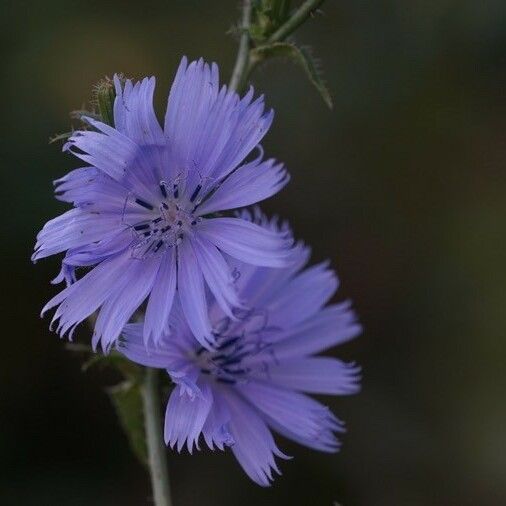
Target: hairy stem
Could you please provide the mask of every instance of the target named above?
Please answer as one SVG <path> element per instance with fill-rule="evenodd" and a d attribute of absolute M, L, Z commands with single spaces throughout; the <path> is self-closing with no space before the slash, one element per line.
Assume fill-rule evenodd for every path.
<path fill-rule="evenodd" d="M 147 441 L 150 473 L 155 506 L 171 506 L 170 490 L 166 456 L 166 448 L 163 439 L 163 433 L 161 412 L 159 398 L 158 378 L 159 370 L 151 368 L 146 368 L 145 378 L 142 391 L 144 405 L 145 427 Z"/>
<path fill-rule="evenodd" d="M 252 6 L 251 0 L 243 0 L 241 27 L 241 36 L 236 60 L 229 86 L 234 91 L 241 92 L 250 75 L 253 71 L 263 60 L 251 50 L 251 43 L 249 33 L 249 29 L 251 24 Z M 306 0 L 290 17 L 287 21 L 272 34 L 267 41 L 267 44 L 272 44 L 276 42 L 282 42 L 288 37 L 315 12 L 325 0 Z"/>
<path fill-rule="evenodd" d="M 245 80 L 249 63 L 250 40 L 249 31 L 251 20 L 251 13 L 252 9 L 251 0 L 243 0 L 242 17 L 240 31 L 241 29 L 241 35 L 239 43 L 239 47 L 234 68 L 232 74 L 229 85 L 229 89 L 240 92 Z"/>
<path fill-rule="evenodd" d="M 324 0 L 306 0 L 290 17 L 287 21 L 270 36 L 268 42 L 271 43 L 283 41 L 292 33 L 322 4 Z"/>

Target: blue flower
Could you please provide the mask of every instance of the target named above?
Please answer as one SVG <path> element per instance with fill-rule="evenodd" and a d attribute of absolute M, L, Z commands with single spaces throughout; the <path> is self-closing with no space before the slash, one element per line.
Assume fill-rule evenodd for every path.
<path fill-rule="evenodd" d="M 359 334 L 361 329 L 348 302 L 326 305 L 337 289 L 338 279 L 325 263 L 304 269 L 309 255 L 309 249 L 299 243 L 292 252 L 294 262 L 290 267 L 277 269 L 251 266 L 232 259 L 229 260 L 238 274 L 236 284 L 246 308 L 234 311 L 235 319 L 229 318 L 216 303 L 210 307 L 215 343 L 210 350 L 202 347 L 194 340 L 178 305 L 174 305 L 171 323 L 174 329 L 169 339 L 163 338 L 158 346 L 144 346 L 142 323 L 128 324 L 116 347 L 132 361 L 146 366 L 166 369 L 176 385 L 169 398 L 165 420 L 165 442 L 180 451 L 185 444 L 190 452 L 199 446 L 200 435 L 211 449 L 229 446 L 242 467 L 252 480 L 263 486 L 270 485 L 273 470 L 279 473 L 274 457 L 287 458 L 274 443 L 271 429 L 303 445 L 326 452 L 338 451 L 339 443 L 334 433 L 344 431 L 343 424 L 323 405 L 305 394 L 345 395 L 358 392 L 359 369 L 354 363 L 345 363 L 335 358 L 314 355 L 321 351 L 349 340 Z M 276 231 L 275 221 L 262 223 L 270 231 Z"/>
<path fill-rule="evenodd" d="M 254 265 L 280 267 L 286 264 L 292 246 L 286 237 L 239 218 L 223 216 L 217 213 L 249 205 L 272 196 L 288 182 L 288 176 L 283 166 L 271 159 L 265 160 L 259 143 L 272 123 L 273 111 L 264 112 L 263 96 L 253 100 L 253 88 L 242 98 L 224 86 L 219 88 L 218 66 L 205 64 L 202 60 L 188 64 L 183 57 L 170 92 L 163 130 L 153 111 L 154 78 L 147 78 L 135 84 L 127 80 L 123 88 L 115 76 L 114 127 L 86 117 L 91 129 L 75 132 L 63 149 L 87 163 L 55 182 L 57 199 L 74 204 L 74 208 L 47 223 L 39 234 L 33 261 L 65 251 L 62 270 L 54 282 L 67 281 L 67 287 L 47 303 L 42 312 L 57 307 L 52 323 L 59 320 L 57 332 L 71 336 L 76 325 L 99 309 L 93 337 L 94 348 L 100 342 L 108 350 L 136 310 L 147 299 L 143 339 L 157 341 L 168 329 L 169 314 L 174 301 L 178 301 L 193 333 L 203 346 L 209 347 L 214 341 L 207 311 L 209 293 L 214 296 L 222 310 L 231 317 L 241 303 L 234 285 L 232 271 L 224 260 L 224 254 Z M 78 279 L 75 270 L 87 266 L 88 272 Z M 246 158 L 256 147 L 259 153 L 255 159 Z"/>

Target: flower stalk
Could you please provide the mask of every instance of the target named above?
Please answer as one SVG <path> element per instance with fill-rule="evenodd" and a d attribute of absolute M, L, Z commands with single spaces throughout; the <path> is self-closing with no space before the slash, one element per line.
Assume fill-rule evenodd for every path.
<path fill-rule="evenodd" d="M 257 51 L 254 44 L 252 44 L 250 31 L 252 20 L 252 4 L 251 0 L 244 0 L 243 2 L 241 26 L 240 27 L 241 36 L 239 42 L 239 48 L 231 79 L 229 84 L 229 88 L 239 93 L 242 91 L 249 77 L 258 65 L 266 59 L 267 52 Z M 317 11 L 319 7 L 323 4 L 324 0 L 306 0 L 292 13 L 288 19 L 263 42 L 257 46 L 261 49 L 265 47 L 271 47 L 277 43 L 285 41 L 292 33 Z"/>
<path fill-rule="evenodd" d="M 241 26 L 241 34 L 238 51 L 235 64 L 229 85 L 230 90 L 240 91 L 246 79 L 250 72 L 248 71 L 250 58 L 250 36 L 249 32 L 251 21 L 251 17 L 252 9 L 251 0 L 244 0 L 243 2 Z"/>
<path fill-rule="evenodd" d="M 172 506 L 170 491 L 169 477 L 166 458 L 166 447 L 163 440 L 163 430 L 159 396 L 158 369 L 146 368 L 144 383 L 142 389 L 143 402 L 144 406 L 145 426 L 146 435 L 148 450 L 148 459 L 152 485 L 155 506 Z"/>

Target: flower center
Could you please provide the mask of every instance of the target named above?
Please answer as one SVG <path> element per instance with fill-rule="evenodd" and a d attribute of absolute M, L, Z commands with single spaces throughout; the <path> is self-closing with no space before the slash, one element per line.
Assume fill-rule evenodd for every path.
<path fill-rule="evenodd" d="M 208 350 L 202 347 L 195 352 L 194 358 L 203 374 L 212 376 L 214 380 L 220 383 L 233 384 L 247 381 L 252 359 L 258 366 L 258 358 L 261 357 L 259 361 L 263 369 L 267 370 L 270 364 L 277 361 L 270 347 L 272 340 L 268 335 L 280 330 L 268 325 L 268 314 L 262 311 L 247 310 L 237 312 L 238 322 L 234 321 L 227 317 L 219 321 L 213 331 L 216 341 L 212 350 Z"/>
<path fill-rule="evenodd" d="M 173 185 L 170 192 L 165 182 L 161 181 L 160 186 L 161 199 L 155 204 L 136 197 L 134 203 L 147 211 L 144 215 L 142 220 L 138 221 L 132 228 L 137 238 L 133 247 L 134 257 L 141 258 L 163 252 L 180 244 L 184 237 L 202 218 L 194 218 L 193 212 L 194 206 L 192 197 L 189 202 L 184 202 L 181 198 L 178 184 Z"/>

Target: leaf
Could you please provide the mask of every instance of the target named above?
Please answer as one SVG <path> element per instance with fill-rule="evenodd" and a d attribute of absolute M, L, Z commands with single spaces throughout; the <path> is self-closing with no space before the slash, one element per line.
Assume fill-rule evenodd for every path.
<path fill-rule="evenodd" d="M 140 383 L 127 380 L 115 386 L 108 389 L 107 392 L 114 406 L 121 425 L 128 438 L 131 448 L 141 463 L 146 466 L 148 465 L 148 452 L 146 444 L 143 411 L 143 401 Z"/>
<path fill-rule="evenodd" d="M 81 367 L 83 372 L 95 367 L 115 369 L 120 372 L 124 379 L 118 385 L 105 389 L 115 409 L 121 425 L 126 434 L 133 451 L 143 465 L 147 465 L 148 461 L 147 450 L 145 438 L 143 401 L 141 388 L 144 368 L 135 364 L 117 352 L 113 351 L 106 355 L 94 352 L 90 346 L 77 343 L 67 343 L 66 348 L 71 351 L 82 354 L 85 359 Z"/>
<path fill-rule="evenodd" d="M 142 369 L 143 368 L 128 360 L 126 357 L 115 351 L 112 351 L 108 354 L 96 353 L 87 345 L 76 343 L 67 343 L 66 348 L 71 351 L 83 354 L 85 359 L 81 367 L 81 371 L 85 372 L 95 366 L 103 369 L 109 367 L 118 370 L 125 379 L 135 382 L 140 382 L 142 379 Z"/>
<path fill-rule="evenodd" d="M 69 132 L 67 132 L 59 134 L 55 134 L 55 135 L 50 137 L 49 140 L 49 144 L 51 144 L 60 141 L 65 141 L 74 134 L 73 133 L 72 131 Z"/>
<path fill-rule="evenodd" d="M 299 47 L 292 43 L 282 42 L 278 42 L 271 44 L 257 47 L 251 51 L 251 55 L 252 61 L 263 61 L 269 58 L 276 57 L 283 57 L 288 58 L 299 65 L 305 72 L 310 81 L 317 90 L 322 98 L 329 108 L 333 108 L 333 103 L 331 95 L 322 78 L 318 64 L 315 60 L 308 48 Z"/>

